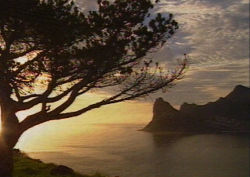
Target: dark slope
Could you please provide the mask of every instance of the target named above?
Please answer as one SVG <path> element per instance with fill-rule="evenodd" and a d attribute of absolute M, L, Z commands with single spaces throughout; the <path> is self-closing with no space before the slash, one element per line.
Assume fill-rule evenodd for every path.
<path fill-rule="evenodd" d="M 204 105 L 189 104 L 185 103 L 181 106 L 179 111 L 175 109 L 167 102 L 160 98 L 155 101 L 153 112 L 153 119 L 143 130 L 152 132 L 161 131 L 201 132 L 228 132 L 226 131 L 235 132 L 250 132 L 250 88 L 239 85 L 234 88 L 234 90 L 225 97 L 217 100 L 217 101 L 208 103 Z"/>

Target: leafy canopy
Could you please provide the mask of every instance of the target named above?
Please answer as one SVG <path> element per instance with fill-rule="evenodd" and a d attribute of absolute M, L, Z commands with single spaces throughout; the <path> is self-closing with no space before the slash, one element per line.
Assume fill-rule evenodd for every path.
<path fill-rule="evenodd" d="M 162 46 L 175 32 L 179 28 L 171 13 L 167 19 L 160 14 L 148 21 L 153 4 L 150 0 L 116 0 L 112 2 L 105 0 L 98 0 L 98 9 L 84 14 L 72 0 L 1 0 L 0 14 L 0 99 L 12 105 L 12 112 L 29 109 L 36 105 L 40 104 L 40 111 L 25 118 L 20 124 L 23 131 L 38 124 L 51 120 L 57 120 L 79 115 L 100 106 L 133 99 L 156 91 L 162 88 L 169 86 L 176 80 L 181 78 L 186 62 L 181 63 L 179 67 L 170 73 L 163 72 L 158 63 L 151 60 L 146 60 L 144 56 Z M 99 102 L 72 112 L 65 111 L 75 100 L 79 96 L 94 89 L 104 89 L 113 95 Z M 64 101 L 53 110 L 49 105 L 60 100 Z"/>

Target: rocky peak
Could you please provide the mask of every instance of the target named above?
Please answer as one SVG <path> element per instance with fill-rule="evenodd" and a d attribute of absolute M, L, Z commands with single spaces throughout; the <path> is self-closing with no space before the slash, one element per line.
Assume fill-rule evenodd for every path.
<path fill-rule="evenodd" d="M 153 110 L 153 120 L 142 130 L 149 131 L 180 131 L 203 132 L 246 132 L 250 132 L 250 94 L 250 88 L 239 85 L 234 88 L 234 90 L 225 97 L 221 98 L 214 102 L 210 102 L 204 105 L 200 105 L 184 103 L 181 107 L 179 111 L 172 107 L 169 103 L 165 101 L 161 98 L 156 99 Z"/>
<path fill-rule="evenodd" d="M 248 89 L 248 92 L 250 88 L 247 87 L 242 85 L 237 85 L 236 87 L 235 85 L 234 91 L 247 91 Z"/>
<path fill-rule="evenodd" d="M 153 112 L 155 113 L 165 111 L 177 111 L 176 109 L 171 106 L 171 104 L 163 100 L 163 98 L 157 98 L 154 104 L 154 107 Z"/>
<path fill-rule="evenodd" d="M 171 104 L 163 100 L 163 98 L 157 98 L 154 104 L 153 111 L 154 115 L 158 115 L 153 117 L 155 118 L 153 119 L 161 119 L 167 115 L 171 116 L 172 115 L 178 112 L 176 109 L 171 106 Z"/>
<path fill-rule="evenodd" d="M 229 93 L 226 97 L 227 99 L 231 99 L 232 101 L 237 100 L 250 100 L 250 88 L 240 85 L 237 85 L 231 93 Z"/>

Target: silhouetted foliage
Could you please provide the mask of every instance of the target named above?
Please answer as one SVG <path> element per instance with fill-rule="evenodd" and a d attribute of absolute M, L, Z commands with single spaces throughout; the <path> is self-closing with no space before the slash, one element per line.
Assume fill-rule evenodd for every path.
<path fill-rule="evenodd" d="M 163 72 L 158 63 L 144 59 L 145 55 L 163 45 L 175 32 L 178 27 L 178 23 L 173 18 L 171 13 L 167 19 L 160 14 L 150 20 L 144 20 L 150 17 L 150 11 L 153 7 L 153 3 L 149 0 L 136 1 L 132 0 L 116 0 L 112 2 L 104 0 L 98 0 L 98 10 L 84 14 L 73 1 L 67 0 L 11 0 L 1 1 L 0 12 L 0 102 L 3 114 L 2 123 L 6 125 L 12 115 L 19 111 L 29 109 L 39 104 L 41 108 L 39 112 L 26 117 L 21 123 L 17 121 L 19 134 L 36 125 L 51 120 L 57 120 L 76 116 L 101 106 L 133 99 L 156 91 L 170 85 L 174 81 L 181 78 L 186 63 L 181 63 L 180 67 L 170 73 Z M 112 96 L 96 103 L 72 112 L 64 112 L 75 100 L 79 96 L 94 89 L 102 89 L 109 90 L 112 86 Z M 56 102 L 63 99 L 63 103 L 52 109 L 49 104 Z M 12 113 L 5 118 L 4 113 L 5 109 Z"/>
<path fill-rule="evenodd" d="M 0 0 L 0 99 L 2 126 L 1 137 L 9 149 L 13 148 L 23 132 L 32 127 L 47 121 L 68 118 L 82 114 L 90 110 L 106 105 L 133 99 L 156 91 L 162 88 L 169 86 L 176 80 L 181 78 L 185 65 L 185 61 L 175 70 L 171 72 L 165 72 L 156 61 L 144 59 L 147 54 L 162 46 L 175 32 L 179 25 L 173 18 L 172 13 L 166 18 L 159 14 L 154 17 L 150 17 L 150 11 L 153 7 L 153 3 L 149 0 L 115 0 L 111 2 L 104 0 L 98 0 L 98 9 L 84 14 L 72 0 Z M 71 112 L 67 112 L 67 108 L 73 104 L 77 97 L 90 91 L 103 89 L 113 95 L 103 100 Z M 20 122 L 16 116 L 17 111 L 29 109 L 40 104 L 40 111 L 28 116 Z M 63 102 L 52 109 L 50 105 L 61 100 Z"/>

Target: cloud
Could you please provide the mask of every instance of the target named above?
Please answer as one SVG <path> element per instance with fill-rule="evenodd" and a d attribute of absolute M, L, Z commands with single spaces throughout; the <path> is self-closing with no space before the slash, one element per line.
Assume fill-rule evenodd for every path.
<path fill-rule="evenodd" d="M 248 85 L 249 53 L 249 4 L 248 0 L 162 0 L 155 8 L 153 13 L 161 12 L 165 14 L 169 13 L 173 13 L 180 25 L 180 28 L 174 37 L 168 41 L 166 45 L 152 56 L 162 61 L 163 65 L 172 67 L 176 62 L 176 58 L 182 58 L 184 53 L 190 54 L 190 67 L 184 80 L 180 81 L 175 88 L 164 94 L 160 92 L 152 97 L 154 98 L 160 96 L 164 97 L 175 104 L 180 104 L 184 101 L 190 102 L 203 103 L 214 100 L 221 96 L 225 96 L 235 85 L 239 84 Z M 86 9 L 96 9 L 96 1 L 78 0 L 80 6 Z"/>
<path fill-rule="evenodd" d="M 190 68 L 186 74 L 186 78 L 178 83 L 174 89 L 170 89 L 170 93 L 165 94 L 159 93 L 154 97 L 161 95 L 174 104 L 180 104 L 185 101 L 189 102 L 202 103 L 215 100 L 221 96 L 225 96 L 235 85 L 239 84 L 248 85 L 249 71 L 249 5 L 247 1 L 227 0 L 182 0 L 176 1 L 167 0 L 162 2 L 157 9 L 158 12 L 169 12 L 174 13 L 176 18 L 180 24 L 180 29 L 174 38 L 169 41 L 168 45 L 158 52 L 155 56 L 159 58 L 163 62 L 171 63 L 183 53 L 189 53 L 190 57 Z"/>
<path fill-rule="evenodd" d="M 248 60 L 242 60 L 242 62 L 232 61 L 234 62 L 223 64 L 216 64 L 204 67 L 192 66 L 189 71 L 188 70 L 184 79 L 178 82 L 174 89 L 170 89 L 165 93 L 157 93 L 152 97 L 163 97 L 171 103 L 175 105 L 179 105 L 184 102 L 200 104 L 205 104 L 206 102 L 213 101 L 217 100 L 219 97 L 223 97 L 227 95 L 235 86 L 240 84 L 243 85 L 248 85 L 248 75 L 249 71 L 247 67 Z"/>
<path fill-rule="evenodd" d="M 95 0 L 77 0 L 75 1 L 78 6 L 85 12 L 87 12 L 91 10 L 96 10 L 97 8 L 97 1 Z"/>
<path fill-rule="evenodd" d="M 211 62 L 211 61 L 216 62 L 219 60 L 226 62 L 231 59 L 244 59 L 248 58 L 248 52 L 249 40 L 248 42 L 249 27 L 248 6 L 242 3 L 232 3 L 235 1 L 229 1 L 199 0 L 192 0 L 190 1 L 180 1 L 173 3 L 170 1 L 165 1 L 159 6 L 161 7 L 157 10 L 161 12 L 168 11 L 173 12 L 180 24 L 180 30 L 177 34 L 174 40 L 170 42 L 169 46 L 173 46 L 168 48 L 174 51 L 175 55 L 178 55 L 177 51 L 183 53 L 188 52 L 193 56 L 194 62 L 200 63 Z M 170 53 L 167 49 L 166 54 Z"/>

